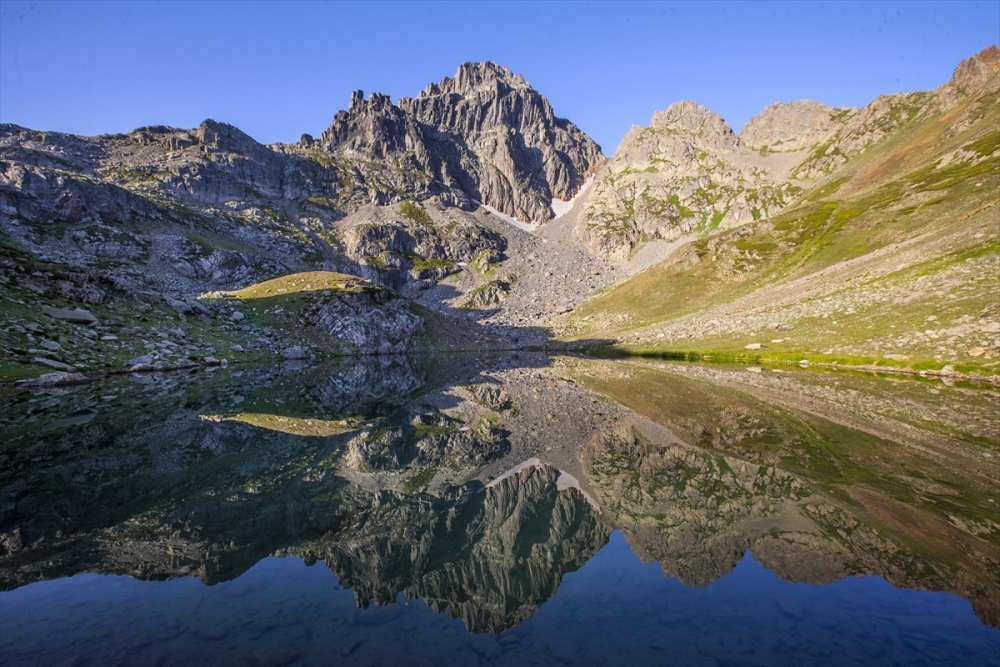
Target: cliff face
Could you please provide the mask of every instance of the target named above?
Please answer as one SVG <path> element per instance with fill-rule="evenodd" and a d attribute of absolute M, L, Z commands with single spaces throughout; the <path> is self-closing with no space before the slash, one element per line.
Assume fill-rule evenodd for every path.
<path fill-rule="evenodd" d="M 826 140 L 837 128 L 835 117 L 837 111 L 827 105 L 809 100 L 801 100 L 789 103 L 777 103 L 770 105 L 746 123 L 740 131 L 739 140 L 744 147 L 754 150 L 759 150 L 765 147 L 770 150 L 786 152 L 802 150 Z"/>
<path fill-rule="evenodd" d="M 446 186 L 523 221 L 545 222 L 553 217 L 551 206 L 553 197 L 568 201 L 583 185 L 586 175 L 603 160 L 599 147 L 571 122 L 556 117 L 548 101 L 516 74 L 491 62 L 462 64 L 454 77 L 429 86 L 415 98 L 403 98 L 394 106 L 386 95 L 371 93 L 366 101 L 361 90 L 353 94 L 348 110 L 338 112 L 329 128 L 321 136 L 318 143 L 328 151 L 377 160 L 394 160 L 409 168 L 419 169 Z"/>

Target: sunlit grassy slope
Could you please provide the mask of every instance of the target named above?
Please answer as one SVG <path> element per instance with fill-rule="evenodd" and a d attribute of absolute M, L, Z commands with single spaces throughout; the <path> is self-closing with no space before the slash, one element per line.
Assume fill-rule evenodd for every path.
<path fill-rule="evenodd" d="M 997 355 L 996 309 L 989 306 L 1000 299 L 1000 130 L 1000 95 L 994 90 L 938 115 L 926 114 L 906 124 L 887 139 L 868 148 L 804 194 L 800 200 L 780 215 L 690 242 L 661 263 L 575 309 L 559 333 L 566 339 L 615 338 L 620 346 L 632 351 L 693 351 L 718 354 L 746 354 L 746 345 L 760 344 L 754 355 L 763 358 L 807 358 L 868 363 L 887 356 L 905 364 L 954 362 L 977 368 L 992 366 Z"/>
<path fill-rule="evenodd" d="M 309 292 L 326 291 L 338 291 L 358 292 L 368 287 L 373 290 L 383 289 L 351 275 L 325 271 L 312 271 L 287 275 L 257 283 L 243 289 L 225 292 L 226 296 L 245 300 L 270 298 L 277 299 L 293 300 Z"/>

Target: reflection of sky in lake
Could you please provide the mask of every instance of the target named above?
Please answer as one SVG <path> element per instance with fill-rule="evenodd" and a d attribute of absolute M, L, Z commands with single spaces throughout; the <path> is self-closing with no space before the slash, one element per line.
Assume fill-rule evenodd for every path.
<path fill-rule="evenodd" d="M 266 558 L 235 580 L 208 587 L 193 577 L 156 583 L 115 576 L 85 575 L 33 584 L 0 595 L 0 664 L 7 665 L 312 665 L 334 664 L 407 665 L 884 665 L 997 665 L 1000 661 L 1000 632 L 981 623 L 967 602 L 951 594 L 896 589 L 879 577 L 845 579 L 825 586 L 784 583 L 746 555 L 733 572 L 704 588 L 690 588 L 664 576 L 656 562 L 641 564 L 617 530 L 606 545 L 578 571 L 565 576 L 556 595 L 542 605 L 531 619 L 501 635 L 471 635 L 460 622 L 400 595 L 394 605 L 358 610 L 352 592 L 341 588 L 322 562 L 307 568 L 299 558 Z"/>

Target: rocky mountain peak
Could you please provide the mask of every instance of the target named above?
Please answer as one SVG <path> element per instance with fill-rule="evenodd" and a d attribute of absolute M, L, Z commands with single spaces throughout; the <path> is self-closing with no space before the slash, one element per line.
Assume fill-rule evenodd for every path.
<path fill-rule="evenodd" d="M 437 84 L 430 83 L 417 97 L 421 98 L 442 95 L 456 94 L 464 96 L 481 89 L 495 89 L 499 83 L 509 88 L 529 88 L 528 84 L 521 75 L 514 73 L 508 68 L 491 61 L 483 62 L 467 62 L 460 65 L 454 77 L 446 77 Z"/>
<path fill-rule="evenodd" d="M 617 258 L 625 257 L 644 240 L 675 240 L 685 234 L 704 233 L 736 226 L 780 210 L 789 199 L 787 183 L 775 182 L 761 163 L 748 163 L 746 151 L 741 151 L 739 139 L 720 115 L 692 101 L 680 101 L 661 111 L 655 112 L 648 127 L 633 127 L 597 176 L 582 218 L 578 220 L 577 237 L 595 253 Z"/>
<path fill-rule="evenodd" d="M 994 44 L 975 55 L 960 62 L 956 68 L 949 83 L 953 86 L 961 88 L 972 88 L 982 86 L 1000 71 L 1000 49 Z"/>
<path fill-rule="evenodd" d="M 379 160 L 397 156 L 406 150 L 407 118 L 403 111 L 393 104 L 388 96 L 380 93 L 372 92 L 366 101 L 363 91 L 359 90 L 352 93 L 348 109 L 337 112 L 331 125 L 324 131 L 319 140 L 320 144 L 330 150 L 340 150 L 361 155 L 365 158 Z"/>
<path fill-rule="evenodd" d="M 389 96 L 385 94 L 372 91 L 365 101 L 364 90 L 357 90 L 352 93 L 347 113 L 381 113 L 390 112 L 394 107 Z"/>
<path fill-rule="evenodd" d="M 374 160 L 405 158 L 408 165 L 432 177 L 433 181 L 523 221 L 545 222 L 553 217 L 552 198 L 570 200 L 582 186 L 588 173 L 604 160 L 598 145 L 569 121 L 557 118 L 547 100 L 515 73 L 492 62 L 461 64 L 456 74 L 426 88 L 417 98 L 402 97 L 395 106 L 386 95 L 372 93 L 366 101 L 360 91 L 353 93 L 348 110 L 338 112 L 318 143 L 331 152 L 342 151 Z"/>
<path fill-rule="evenodd" d="M 200 144 L 220 150 L 245 154 L 259 148 L 264 148 L 257 141 L 236 127 L 232 125 L 215 121 L 207 118 L 197 129 L 194 134 Z"/>
<path fill-rule="evenodd" d="M 739 137 L 741 145 L 756 150 L 766 147 L 774 151 L 787 152 L 801 150 L 827 140 L 836 130 L 836 125 L 833 119 L 836 110 L 830 106 L 810 100 L 801 100 L 788 103 L 777 102 L 763 109 L 760 114 L 750 119 L 740 130 Z"/>
<path fill-rule="evenodd" d="M 654 130 L 665 131 L 670 133 L 687 135 L 693 138 L 696 145 L 704 149 L 727 152 L 736 149 L 738 141 L 732 129 L 720 115 L 693 101 L 683 100 L 670 105 L 666 110 L 654 112 L 649 127 Z"/>

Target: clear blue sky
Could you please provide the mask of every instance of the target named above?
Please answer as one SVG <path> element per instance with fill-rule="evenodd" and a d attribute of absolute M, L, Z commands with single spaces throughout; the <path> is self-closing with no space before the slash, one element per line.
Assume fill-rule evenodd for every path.
<path fill-rule="evenodd" d="M 262 142 L 295 141 L 304 132 L 319 135 L 355 89 L 376 90 L 397 97 L 417 94 L 427 83 L 452 75 L 462 61 L 494 60 L 520 73 L 550 100 L 558 115 L 573 120 L 610 154 L 632 124 L 647 124 L 653 112 L 681 99 L 693 99 L 722 115 L 736 130 L 768 103 L 808 98 L 836 106 L 865 104 L 881 93 L 931 89 L 946 81 L 959 61 L 1000 40 L 1000 1 L 961 3 L 612 3 L 285 3 L 0 2 L 0 120 L 38 129 L 88 134 L 123 132 L 145 125 L 197 126 L 205 117 L 234 124 Z"/>

